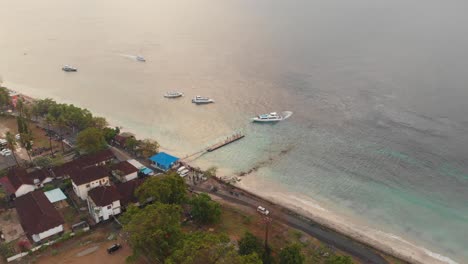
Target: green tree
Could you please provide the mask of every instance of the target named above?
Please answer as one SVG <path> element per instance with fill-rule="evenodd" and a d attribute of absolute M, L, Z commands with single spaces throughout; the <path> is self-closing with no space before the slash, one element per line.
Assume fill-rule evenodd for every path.
<path fill-rule="evenodd" d="M 196 232 L 185 236 L 180 245 L 165 262 L 167 264 L 198 264 L 213 263 L 236 264 L 260 264 L 262 263 L 259 257 L 255 254 L 244 256 L 239 256 L 230 242 L 229 238 L 224 234 L 215 234 L 203 232 Z"/>
<path fill-rule="evenodd" d="M 17 165 L 19 166 L 19 163 L 16 157 L 15 150 L 16 152 L 17 143 L 15 137 L 12 133 L 8 132 L 6 134 L 7 148 L 11 150 L 12 152 L 12 154 Z"/>
<path fill-rule="evenodd" d="M 4 109 L 9 106 L 11 105 L 11 98 L 8 91 L 5 87 L 0 87 L 0 109 Z"/>
<path fill-rule="evenodd" d="M 31 154 L 33 143 L 33 137 L 31 133 L 30 132 L 28 133 L 21 133 L 20 136 L 20 141 L 22 145 L 25 149 L 29 158 L 30 162 L 32 162 Z"/>
<path fill-rule="evenodd" d="M 92 120 L 92 126 L 99 129 L 103 129 L 107 127 L 109 125 L 107 121 L 104 117 L 93 117 Z"/>
<path fill-rule="evenodd" d="M 264 255 L 263 254 L 264 249 L 261 240 L 249 232 L 246 232 L 243 237 L 239 240 L 239 254 L 242 255 L 248 255 L 254 253 L 255 253 L 260 256 Z"/>
<path fill-rule="evenodd" d="M 148 258 L 153 262 L 162 263 L 173 252 L 183 236 L 180 225 L 181 211 L 180 206 L 157 203 L 146 206 L 144 209 L 127 211 L 124 215 L 125 220 L 124 229 L 129 235 L 129 242 L 133 250 L 133 257 L 144 256 Z"/>
<path fill-rule="evenodd" d="M 294 244 L 286 247 L 281 250 L 279 254 L 279 263 L 282 264 L 303 264 L 305 259 L 301 252 L 301 248 L 298 244 Z"/>
<path fill-rule="evenodd" d="M 52 163 L 52 159 L 50 157 L 46 156 L 41 156 L 34 159 L 34 161 L 35 165 L 42 168 L 46 168 L 51 167 Z"/>
<path fill-rule="evenodd" d="M 105 127 L 104 129 L 103 127 L 103 132 L 105 140 L 109 143 L 113 140 L 118 133 L 118 128 L 113 128 Z"/>
<path fill-rule="evenodd" d="M 140 142 L 138 151 L 140 154 L 142 156 L 146 158 L 147 158 L 157 153 L 158 153 L 159 145 L 159 143 L 154 140 L 149 139 L 145 139 Z"/>
<path fill-rule="evenodd" d="M 145 181 L 136 191 L 136 195 L 141 203 L 145 203 L 148 199 L 152 199 L 155 201 L 166 204 L 180 204 L 186 201 L 186 186 L 185 182 L 181 177 L 174 173 L 173 174 L 167 175 L 160 177 L 152 177 Z"/>
<path fill-rule="evenodd" d="M 77 146 L 80 151 L 83 151 L 87 153 L 94 153 L 104 149 L 108 146 L 104 138 L 102 131 L 96 128 L 87 128 L 79 133 L 77 136 Z"/>
<path fill-rule="evenodd" d="M 330 257 L 324 262 L 327 264 L 351 264 L 353 263 L 351 257 L 347 256 L 339 256 L 335 255 Z"/>
<path fill-rule="evenodd" d="M 205 172 L 205 174 L 208 178 L 216 176 L 217 171 L 217 167 L 212 167 L 208 168 Z"/>
<path fill-rule="evenodd" d="M 128 137 L 125 143 L 126 146 L 125 147 L 130 151 L 134 153 L 135 153 L 136 149 L 138 145 L 138 141 L 133 137 L 129 137 L 129 139 Z"/>
<path fill-rule="evenodd" d="M 211 200 L 210 196 L 202 192 L 201 194 L 191 199 L 190 203 L 192 207 L 191 213 L 195 221 L 202 224 L 210 224 L 219 222 L 221 215 L 221 206 L 216 202 Z"/>

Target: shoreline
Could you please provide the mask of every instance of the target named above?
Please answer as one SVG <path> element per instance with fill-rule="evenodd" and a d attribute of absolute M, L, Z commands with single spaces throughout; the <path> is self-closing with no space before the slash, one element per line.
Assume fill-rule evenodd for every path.
<path fill-rule="evenodd" d="M 232 186 L 241 190 L 268 203 L 282 208 L 308 220 L 333 231 L 385 254 L 389 255 L 406 262 L 423 264 L 430 263 L 438 264 L 443 263 L 457 264 L 458 263 L 449 258 L 430 251 L 426 249 L 410 243 L 397 236 L 377 230 L 356 228 L 350 224 L 346 224 L 343 218 L 337 214 L 327 210 L 312 202 L 308 204 L 306 200 L 301 200 L 300 198 L 294 197 L 292 193 L 284 192 L 272 192 L 266 193 L 258 192 L 259 188 L 254 186 L 249 186 L 245 184 L 245 179 L 253 177 L 258 168 L 253 168 L 247 172 L 240 175 L 219 176 L 218 182 L 226 185 L 228 182 L 220 178 L 240 178 L 244 180 Z M 31 97 L 16 90 L 5 87 L 9 91 L 16 93 L 27 101 L 33 102 L 40 99 Z M 129 128 L 122 127 L 124 131 L 133 133 L 138 136 L 139 134 Z M 381 239 L 385 239 L 385 241 L 390 243 L 389 239 L 393 240 L 394 245 L 382 242 Z M 109 126 L 119 126 L 113 122 L 109 122 Z M 299 201 L 303 206 L 292 204 Z M 374 237 L 366 235 L 370 232 Z M 274 197 L 281 197 L 286 199 L 279 199 Z M 166 148 L 161 147 L 162 151 Z M 398 246 L 395 244 L 402 245 L 404 246 Z"/>

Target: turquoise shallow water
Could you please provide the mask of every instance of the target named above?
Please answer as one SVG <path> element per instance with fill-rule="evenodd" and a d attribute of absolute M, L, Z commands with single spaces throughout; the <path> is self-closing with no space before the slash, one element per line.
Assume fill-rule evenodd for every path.
<path fill-rule="evenodd" d="M 322 0 L 286 1 L 142 0 L 136 3 L 120 0 L 84 1 L 64 1 L 0 0 L 0 23 L 0 75 L 8 86 L 34 96 L 54 98 L 83 106 L 140 135 L 157 138 L 167 151 L 183 156 L 196 152 L 238 129 L 245 131 L 247 138 L 211 154 L 204 155 L 194 162 L 204 166 L 215 165 L 233 173 L 247 172 L 256 169 L 252 175 L 260 181 L 275 183 L 289 193 L 309 197 L 328 209 L 377 230 L 397 236 L 462 263 L 468 262 L 468 149 L 468 108 L 466 104 L 468 76 L 468 38 L 467 3 L 460 1 L 392 1 L 358 0 L 354 1 Z M 248 119 L 257 114 L 285 110 L 294 111 L 292 118 L 275 125 L 253 125 Z M 197 107 L 188 102 L 196 94 L 215 98 L 216 104 Z M 166 100 L 162 96 L 167 90 L 182 90 L 187 96 L 181 100 Z M 64 63 L 79 67 L 78 74 L 65 74 L 59 69 Z M 134 58 L 138 53 L 146 57 L 147 63 L 137 63 Z"/>

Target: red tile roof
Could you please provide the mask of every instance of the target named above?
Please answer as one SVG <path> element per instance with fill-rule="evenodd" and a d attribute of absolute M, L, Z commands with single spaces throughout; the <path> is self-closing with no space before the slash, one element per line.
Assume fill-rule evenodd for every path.
<path fill-rule="evenodd" d="M 15 201 L 16 208 L 20 219 L 21 224 L 25 232 L 30 235 L 38 234 L 58 226 L 64 223 L 64 222 L 61 216 L 55 208 L 50 202 L 42 191 L 38 190 L 37 191 L 31 192 L 17 198 Z"/>
<path fill-rule="evenodd" d="M 100 179 L 109 176 L 109 171 L 107 168 L 100 166 L 94 166 L 79 170 L 75 170 L 70 173 L 70 177 L 72 180 L 77 186 L 89 183 Z"/>
<path fill-rule="evenodd" d="M 19 189 L 23 184 L 32 185 L 34 185 L 33 179 L 27 176 L 27 173 L 25 169 L 21 168 L 14 168 L 9 171 L 7 176 L 11 184 L 15 191 Z"/>
<path fill-rule="evenodd" d="M 39 169 L 29 173 L 27 176 L 29 178 L 33 180 L 34 182 L 34 179 L 38 179 L 42 182 L 43 181 L 48 177 L 53 177 L 47 169 Z"/>
<path fill-rule="evenodd" d="M 69 176 L 73 173 L 87 167 L 95 166 L 101 163 L 106 162 L 112 161 L 116 157 L 110 149 L 107 149 L 93 154 L 86 155 L 57 167 L 52 168 L 53 173 L 57 177 Z"/>
<path fill-rule="evenodd" d="M 121 197 L 117 189 L 114 185 L 110 185 L 112 186 L 100 186 L 93 189 L 88 192 L 88 196 L 92 199 L 97 206 L 106 206 L 111 204 L 115 201 L 117 201 L 121 199 Z"/>
<path fill-rule="evenodd" d="M 138 169 L 128 162 L 126 161 L 124 161 L 113 165 L 112 168 L 113 172 L 115 170 L 121 171 L 123 174 L 122 176 L 128 175 L 135 172 L 138 172 Z"/>
<path fill-rule="evenodd" d="M 130 203 L 135 203 L 139 201 L 135 195 L 135 193 L 136 189 L 145 181 L 142 179 L 136 179 L 123 183 L 117 183 L 116 187 L 121 196 L 121 203 L 124 207 Z"/>
<path fill-rule="evenodd" d="M 117 135 L 114 137 L 114 141 L 118 143 L 119 145 L 124 146 L 128 137 L 125 137 L 121 135 Z"/>

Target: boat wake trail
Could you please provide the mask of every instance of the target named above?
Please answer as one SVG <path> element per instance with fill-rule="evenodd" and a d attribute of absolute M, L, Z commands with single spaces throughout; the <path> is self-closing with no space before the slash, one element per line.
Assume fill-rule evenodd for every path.
<path fill-rule="evenodd" d="M 290 117 L 291 115 L 292 117 L 293 112 L 291 111 L 285 111 L 281 113 L 283 117 L 283 121 L 284 120 Z"/>

